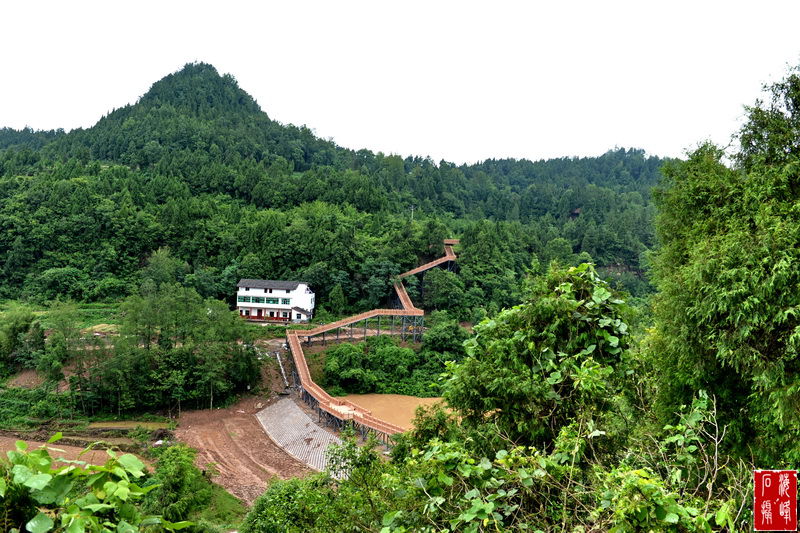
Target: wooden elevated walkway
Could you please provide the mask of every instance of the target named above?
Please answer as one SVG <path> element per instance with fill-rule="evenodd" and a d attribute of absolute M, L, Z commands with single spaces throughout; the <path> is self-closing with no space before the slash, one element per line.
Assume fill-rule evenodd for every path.
<path fill-rule="evenodd" d="M 451 244 L 445 244 L 445 256 L 442 257 L 427 263 L 399 275 L 399 277 L 403 278 L 423 272 L 442 264 L 446 263 L 450 261 L 455 261 L 457 258 L 454 252 Z M 449 241 L 458 241 L 454 240 L 449 240 L 445 243 Z"/>
<path fill-rule="evenodd" d="M 367 324 L 370 319 L 383 316 L 402 317 L 404 329 L 406 324 L 405 317 L 423 317 L 425 312 L 414 305 L 402 282 L 403 278 L 426 271 L 437 266 L 458 259 L 452 247 L 460 242 L 456 239 L 444 240 L 445 256 L 432 261 L 399 275 L 399 280 L 393 284 L 402 309 L 375 309 L 307 330 L 287 330 L 286 334 L 288 347 L 294 359 L 304 399 L 330 422 L 340 426 L 346 421 L 351 421 L 355 427 L 363 432 L 373 432 L 386 443 L 392 435 L 403 432 L 403 428 L 377 418 L 371 412 L 343 399 L 331 397 L 327 392 L 315 383 L 311 377 L 304 354 L 300 338 L 304 336 L 308 342 L 312 337 L 358 323 L 364 321 L 364 335 L 367 335 Z"/>

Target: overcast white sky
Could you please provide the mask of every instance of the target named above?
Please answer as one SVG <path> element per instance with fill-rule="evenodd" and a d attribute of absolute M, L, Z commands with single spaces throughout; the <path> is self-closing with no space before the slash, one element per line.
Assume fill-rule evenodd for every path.
<path fill-rule="evenodd" d="M 0 126 L 43 129 L 89 127 L 110 110 L 136 101 L 158 79 L 192 61 L 210 62 L 222 73 L 231 73 L 274 120 L 306 125 L 343 146 L 469 163 L 492 157 L 543 158 L 572 155 L 598 155 L 615 146 L 640 147 L 655 155 L 677 156 L 706 138 L 726 145 L 743 115 L 742 105 L 753 103 L 764 83 L 782 78 L 788 65 L 800 64 L 800 1 L 552 1 L 548 2 L 350 1 L 213 2 L 195 1 L 29 1 L 0 3 Z"/>

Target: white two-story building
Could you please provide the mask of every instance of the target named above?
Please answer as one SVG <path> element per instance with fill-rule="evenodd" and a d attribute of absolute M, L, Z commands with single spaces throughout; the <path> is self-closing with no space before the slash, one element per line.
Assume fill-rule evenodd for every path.
<path fill-rule="evenodd" d="M 237 309 L 242 317 L 252 320 L 281 321 L 307 321 L 312 317 L 315 304 L 315 295 L 306 282 L 247 279 L 241 279 L 237 286 Z"/>

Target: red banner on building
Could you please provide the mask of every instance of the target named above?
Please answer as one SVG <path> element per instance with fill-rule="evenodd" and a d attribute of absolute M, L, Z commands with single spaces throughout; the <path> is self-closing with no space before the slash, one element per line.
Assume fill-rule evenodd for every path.
<path fill-rule="evenodd" d="M 759 531 L 797 531 L 797 470 L 780 471 L 776 470 L 755 470 L 754 475 L 754 530 Z"/>

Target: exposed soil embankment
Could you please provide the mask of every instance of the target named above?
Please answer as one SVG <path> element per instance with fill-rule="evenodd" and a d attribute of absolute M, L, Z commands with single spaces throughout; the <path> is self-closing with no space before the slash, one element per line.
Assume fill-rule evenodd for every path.
<path fill-rule="evenodd" d="M 283 479 L 308 475 L 311 470 L 277 446 L 266 434 L 255 417 L 255 413 L 267 404 L 265 398 L 251 397 L 239 401 L 229 408 L 183 412 L 175 435 L 177 439 L 198 450 L 197 467 L 204 468 L 211 462 L 219 473 L 214 481 L 249 505 L 266 489 L 268 481 L 277 478 Z"/>

